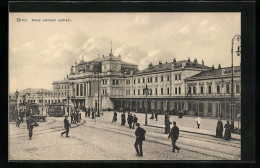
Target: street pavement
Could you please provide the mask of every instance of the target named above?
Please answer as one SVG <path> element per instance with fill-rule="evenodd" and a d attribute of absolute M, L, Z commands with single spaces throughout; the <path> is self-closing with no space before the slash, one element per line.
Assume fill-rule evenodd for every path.
<path fill-rule="evenodd" d="M 134 145 L 135 140 L 134 129 L 130 129 L 126 126 L 120 126 L 120 114 L 118 114 L 118 121 L 115 123 L 111 123 L 113 114 L 112 112 L 104 112 L 103 116 L 92 119 L 85 117 L 83 113 L 81 122 L 77 124 L 71 124 L 72 128 L 70 129 L 69 138 L 59 135 L 64 130 L 63 125 L 63 118 L 48 117 L 46 122 L 39 122 L 39 126 L 34 128 L 32 140 L 29 140 L 28 135 L 28 131 L 25 123 L 21 124 L 19 128 L 15 127 L 15 124 L 9 122 L 9 160 L 240 160 L 240 141 L 236 140 L 226 141 L 221 139 L 217 139 L 211 136 L 191 133 L 189 132 L 181 132 L 177 144 L 181 149 L 179 153 L 175 153 L 171 152 L 171 142 L 167 135 L 163 133 L 165 129 L 154 127 L 141 126 L 146 130 L 146 141 L 143 142 L 144 157 L 140 157 L 136 156 Z M 137 114 L 138 119 L 142 122 L 142 116 Z"/>

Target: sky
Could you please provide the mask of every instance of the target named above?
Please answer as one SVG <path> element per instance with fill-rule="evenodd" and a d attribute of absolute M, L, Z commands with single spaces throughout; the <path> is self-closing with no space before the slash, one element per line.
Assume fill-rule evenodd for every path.
<path fill-rule="evenodd" d="M 219 63 L 223 67 L 231 66 L 231 46 L 232 38 L 237 34 L 241 34 L 241 17 L 240 13 L 176 13 L 9 13 L 9 92 L 11 93 L 28 88 L 43 88 L 52 90 L 52 82 L 64 79 L 70 71 L 70 67 L 83 58 L 86 61 L 110 54 L 112 40 L 113 55 L 121 55 L 122 60 L 139 65 L 140 70 L 148 67 L 148 63 L 158 64 L 159 61 L 165 62 L 169 62 L 176 58 L 176 60 L 187 60 L 189 56 L 192 61 L 196 58 L 200 64 L 203 58 L 206 66 L 218 66 Z M 234 55 L 234 65 L 240 65 L 240 57 Z M 66 22 L 60 22 L 59 19 L 70 19 Z M 44 21 L 44 19 L 56 19 L 56 21 Z M 234 45 L 236 47 L 240 43 L 236 41 Z M 41 22 L 32 21 L 32 19 L 37 19 Z"/>

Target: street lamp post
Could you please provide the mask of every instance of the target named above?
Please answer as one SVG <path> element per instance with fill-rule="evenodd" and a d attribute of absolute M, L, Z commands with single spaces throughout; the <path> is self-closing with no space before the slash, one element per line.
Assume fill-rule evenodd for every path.
<path fill-rule="evenodd" d="M 233 54 L 234 40 L 237 40 L 239 42 L 241 40 L 241 36 L 240 35 L 236 35 L 232 38 L 232 42 L 231 57 L 232 66 L 231 73 L 231 77 L 232 75 L 231 80 L 231 131 L 234 132 L 234 104 L 235 106 L 234 101 L 234 77 L 233 70 L 234 72 L 233 67 Z M 238 56 L 240 56 L 241 52 L 241 46 L 239 45 L 238 44 L 237 51 L 235 51 Z"/>
<path fill-rule="evenodd" d="M 68 102 L 67 110 L 68 114 L 69 117 L 69 101 L 70 95 L 69 97 L 69 93 L 68 91 L 67 101 L 68 99 L 67 103 Z"/>
<path fill-rule="evenodd" d="M 99 71 L 98 74 L 98 113 L 97 117 L 100 117 L 99 106 L 99 86 L 100 88 L 99 81 Z"/>
<path fill-rule="evenodd" d="M 146 83 L 146 87 L 144 88 L 144 92 L 146 96 L 146 107 L 145 120 L 145 124 L 146 126 L 148 121 L 147 118 L 148 104 L 147 103 L 147 96 L 150 89 L 149 90 Z"/>

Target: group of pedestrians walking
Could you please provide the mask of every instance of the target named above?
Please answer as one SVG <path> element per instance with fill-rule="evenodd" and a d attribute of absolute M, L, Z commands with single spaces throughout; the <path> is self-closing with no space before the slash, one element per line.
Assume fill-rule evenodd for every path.
<path fill-rule="evenodd" d="M 154 119 L 155 118 L 157 122 L 158 120 L 158 111 L 154 111 L 156 112 L 152 112 L 152 114 L 150 118 L 150 119 Z"/>
<path fill-rule="evenodd" d="M 228 120 L 224 127 L 223 129 L 223 124 L 220 118 L 219 118 L 217 123 L 216 132 L 216 138 L 224 138 L 226 140 L 230 140 L 231 138 L 231 126 Z M 225 127 L 224 137 L 223 135 L 223 131 Z"/>
<path fill-rule="evenodd" d="M 81 113 L 79 111 L 73 112 L 75 111 L 72 111 L 70 117 L 71 115 L 71 123 L 76 123 L 80 122 L 81 118 Z"/>

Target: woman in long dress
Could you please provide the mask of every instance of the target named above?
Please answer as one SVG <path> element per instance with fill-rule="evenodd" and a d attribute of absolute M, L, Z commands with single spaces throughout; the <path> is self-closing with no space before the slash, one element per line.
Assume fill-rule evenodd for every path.
<path fill-rule="evenodd" d="M 231 138 L 231 126 L 228 120 L 226 125 L 225 123 L 224 129 L 225 127 L 225 131 L 224 138 L 226 140 L 230 140 Z"/>

